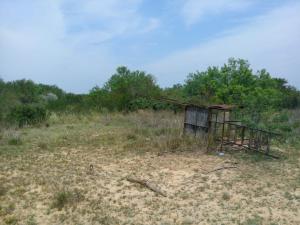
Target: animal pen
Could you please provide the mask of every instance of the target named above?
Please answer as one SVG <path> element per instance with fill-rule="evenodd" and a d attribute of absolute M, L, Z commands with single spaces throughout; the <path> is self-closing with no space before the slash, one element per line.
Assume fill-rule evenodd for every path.
<path fill-rule="evenodd" d="M 184 134 L 192 134 L 200 138 L 205 138 L 207 141 L 207 149 L 209 151 L 214 147 L 222 152 L 224 146 L 237 146 L 244 149 L 260 152 L 272 157 L 279 158 L 270 154 L 270 147 L 272 139 L 280 134 L 264 130 L 249 127 L 245 125 L 242 125 L 241 121 L 231 120 L 231 111 L 236 107 L 228 105 L 212 105 L 207 107 L 194 105 L 188 104 L 190 105 L 185 105 L 184 130 Z"/>

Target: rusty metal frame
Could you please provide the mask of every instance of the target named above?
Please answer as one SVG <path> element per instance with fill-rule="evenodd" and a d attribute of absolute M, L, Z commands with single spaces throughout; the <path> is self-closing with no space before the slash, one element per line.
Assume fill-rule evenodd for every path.
<path fill-rule="evenodd" d="M 238 146 L 246 150 L 252 150 L 258 152 L 263 153 L 271 157 L 278 158 L 278 157 L 270 154 L 271 147 L 271 143 L 272 139 L 276 138 L 281 137 L 281 135 L 273 132 L 238 124 L 239 121 L 225 120 L 225 116 L 226 112 L 232 111 L 235 107 L 230 105 L 218 105 L 204 106 L 186 103 L 177 101 L 177 100 L 164 97 L 155 99 L 162 101 L 182 106 L 185 108 L 184 127 L 184 134 L 186 134 L 187 129 L 192 130 L 195 136 L 199 130 L 203 131 L 207 136 L 207 150 L 210 151 L 210 144 L 214 142 L 220 143 L 220 150 L 223 150 L 224 145 Z M 192 106 L 202 110 L 207 110 L 208 112 L 207 120 L 206 122 L 207 126 L 200 126 L 197 121 L 198 118 L 196 118 L 196 124 L 191 124 L 187 122 L 187 109 Z M 219 115 L 220 111 L 223 115 L 223 120 L 219 122 Z M 218 135 L 218 126 L 222 127 L 221 128 L 221 135 Z M 233 136 L 230 134 L 233 133 Z"/>
<path fill-rule="evenodd" d="M 279 157 L 270 154 L 270 147 L 272 138 L 280 137 L 280 134 L 273 132 L 255 128 L 239 124 L 237 123 L 241 123 L 240 121 L 226 120 L 226 112 L 230 112 L 232 110 L 232 106 L 220 105 L 216 105 L 208 107 L 199 106 L 193 105 L 186 105 L 185 108 L 184 133 L 189 126 L 192 127 L 195 134 L 195 136 L 198 129 L 202 130 L 207 133 L 207 141 L 208 139 L 207 148 L 209 152 L 211 141 L 209 140 L 213 140 L 213 142 L 219 143 L 219 150 L 222 151 L 225 145 L 238 146 L 246 150 L 250 150 L 262 153 L 269 156 L 275 158 Z M 196 121 L 196 124 L 191 124 L 187 123 L 187 111 L 188 107 L 195 107 L 201 110 L 207 110 L 208 114 L 207 119 L 207 126 L 199 126 Z M 218 114 L 222 114 L 221 122 L 219 121 L 220 115 Z"/>
<path fill-rule="evenodd" d="M 225 122 L 225 124 L 228 124 L 229 129 L 229 135 L 227 136 L 223 136 L 222 139 L 225 140 L 225 144 L 234 145 L 235 145 L 251 150 L 263 153 L 269 156 L 276 158 L 278 158 L 278 157 L 270 154 L 270 150 L 271 140 L 273 138 L 280 137 L 280 134 L 273 132 L 255 128 L 253 128 L 243 125 L 241 125 L 229 122 Z M 232 137 L 230 136 L 231 132 L 230 131 L 234 131 L 234 136 Z M 249 134 L 249 136 L 247 136 L 247 131 Z M 240 136 L 238 133 L 240 130 Z"/>

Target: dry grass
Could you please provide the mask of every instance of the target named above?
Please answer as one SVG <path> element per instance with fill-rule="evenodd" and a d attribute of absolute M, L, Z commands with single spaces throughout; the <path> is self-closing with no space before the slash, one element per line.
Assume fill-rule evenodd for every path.
<path fill-rule="evenodd" d="M 165 112 L 154 113 L 147 110 L 129 114 L 81 115 L 54 115 L 50 118 L 49 127 L 25 128 L 17 131 L 11 130 L 2 132 L 0 142 L 0 224 L 246 224 L 300 224 L 299 210 L 300 206 L 300 175 L 299 151 L 289 150 L 289 159 L 273 160 L 256 155 L 241 153 L 227 153 L 222 157 L 212 154 L 206 154 L 203 149 L 203 142 L 182 136 L 182 115 Z M 150 180 L 168 194 L 166 198 L 162 197 L 137 184 L 129 183 L 125 178 L 129 175 Z M 216 168 L 234 163 L 238 168 L 206 173 Z M 22 141 L 19 145 L 9 144 L 9 139 L 16 136 Z"/>

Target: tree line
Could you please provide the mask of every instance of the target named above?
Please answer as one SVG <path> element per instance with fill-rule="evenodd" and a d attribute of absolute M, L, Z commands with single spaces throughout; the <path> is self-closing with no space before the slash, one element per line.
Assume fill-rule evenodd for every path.
<path fill-rule="evenodd" d="M 230 58 L 222 67 L 210 67 L 203 71 L 198 71 L 189 74 L 183 84 L 176 84 L 168 88 L 161 88 L 157 83 L 154 76 L 143 71 L 132 71 L 123 66 L 117 68 L 115 73 L 111 77 L 102 87 L 97 86 L 91 89 L 88 94 L 79 94 L 67 93 L 61 89 L 54 85 L 37 84 L 30 80 L 20 80 L 9 82 L 0 81 L 0 124 L 17 124 L 20 126 L 37 123 L 46 119 L 51 112 L 76 112 L 99 111 L 132 111 L 140 109 L 152 109 L 156 110 L 167 109 L 171 109 L 175 110 L 177 106 L 169 103 L 157 100 L 163 97 L 174 99 L 183 102 L 189 102 L 203 105 L 214 104 L 232 104 L 243 107 L 255 117 L 266 111 L 300 107 L 300 92 L 294 87 L 288 84 L 287 80 L 280 78 L 274 78 L 265 69 L 255 72 L 252 70 L 248 61 L 241 59 Z"/>

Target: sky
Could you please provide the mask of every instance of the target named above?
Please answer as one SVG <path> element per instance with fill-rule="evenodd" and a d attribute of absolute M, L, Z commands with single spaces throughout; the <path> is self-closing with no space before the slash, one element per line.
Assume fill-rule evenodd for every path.
<path fill-rule="evenodd" d="M 208 66 L 222 66 L 231 57 L 247 59 L 254 71 L 265 68 L 272 76 L 285 78 L 292 85 L 300 89 L 300 0 L 154 0 L 0 0 L 0 78 L 6 81 L 26 78 L 39 83 L 54 84 L 69 92 L 80 93 L 86 93 L 96 85 L 101 86 L 106 82 L 115 71 L 118 66 L 126 66 L 131 70 L 142 70 L 155 76 L 157 83 L 164 88 L 177 83 L 183 83 L 189 73 L 206 70 Z"/>

